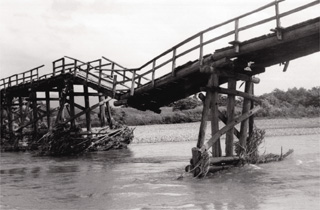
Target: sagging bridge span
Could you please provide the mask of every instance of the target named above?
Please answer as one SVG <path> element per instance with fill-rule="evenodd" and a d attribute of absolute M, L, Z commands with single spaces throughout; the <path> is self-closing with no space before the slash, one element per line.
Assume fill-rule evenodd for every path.
<path fill-rule="evenodd" d="M 281 13 L 278 6 L 283 0 L 278 0 L 248 13 L 214 26 L 202 31 L 174 46 L 138 68 L 127 68 L 105 57 L 89 62 L 85 62 L 66 56 L 53 62 L 52 73 L 43 75 L 39 73 L 42 66 L 0 80 L 1 96 L 1 129 L 11 133 L 21 132 L 27 126 L 32 127 L 34 134 L 38 131 L 39 122 L 45 119 L 48 130 L 53 124 L 63 120 L 75 125 L 75 119 L 83 114 L 86 118 L 87 133 L 90 133 L 91 129 L 90 111 L 100 107 L 100 116 L 101 126 L 106 125 L 108 119 L 105 115 L 105 103 L 110 97 L 116 99 L 115 105 L 126 104 L 140 110 L 151 110 L 160 113 L 160 107 L 204 90 L 207 92 L 204 102 L 203 115 L 200 127 L 197 147 L 201 150 L 206 150 L 213 145 L 213 156 L 221 156 L 219 137 L 226 132 L 226 156 L 233 156 L 233 133 L 240 139 L 241 144 L 245 144 L 246 138 L 253 125 L 253 119 L 252 115 L 257 109 L 253 106 L 260 103 L 258 98 L 253 95 L 253 83 L 260 82 L 254 75 L 263 73 L 266 67 L 280 63 L 284 63 L 284 70 L 288 67 L 289 61 L 319 51 L 319 16 L 287 27 L 281 25 L 281 18 L 309 9 L 316 9 L 320 0 L 311 2 L 294 9 Z M 243 42 L 239 40 L 240 32 L 260 26 L 267 23 L 274 23 L 274 28 L 269 32 L 270 28 L 266 28 L 262 35 Z M 275 13 L 270 17 L 245 25 L 240 25 L 242 18 L 261 12 L 269 8 L 274 8 Z M 221 116 L 217 107 L 217 97 L 219 93 L 228 94 L 228 105 L 227 116 Z M 225 47 L 217 50 L 211 54 L 204 54 L 204 48 L 226 38 L 232 39 Z M 244 97 L 243 108 L 243 115 L 238 118 L 234 118 L 235 95 Z M 212 138 L 204 144 L 206 121 L 206 115 L 211 111 L 212 118 Z M 213 36 L 209 34 L 229 24 L 233 24 L 234 29 L 218 36 Z M 178 66 L 178 61 L 191 53 L 197 53 L 196 60 L 187 62 Z M 54 123 L 51 119 L 52 105 L 54 100 L 58 101 L 57 106 L 58 114 Z M 239 79 L 246 82 L 244 92 L 236 91 L 236 83 Z M 90 106 L 90 97 L 99 97 L 99 103 Z M 218 124 L 219 117 L 228 125 L 220 130 Z M 84 97 L 84 104 L 76 103 L 75 97 Z M 67 119 L 63 116 L 67 103 L 69 113 Z M 241 121 L 241 130 L 237 131 L 233 126 Z M 74 85 L 84 86 L 81 91 L 75 90 Z M 223 83 L 228 83 L 228 88 L 220 88 Z M 27 104 L 27 114 L 23 114 L 25 103 Z M 45 107 L 39 107 L 39 102 L 44 103 Z M 185 49 L 191 42 L 196 44 Z M 81 109 L 79 113 L 75 113 L 75 108 Z M 96 92 L 90 92 L 87 88 L 92 88 Z"/>

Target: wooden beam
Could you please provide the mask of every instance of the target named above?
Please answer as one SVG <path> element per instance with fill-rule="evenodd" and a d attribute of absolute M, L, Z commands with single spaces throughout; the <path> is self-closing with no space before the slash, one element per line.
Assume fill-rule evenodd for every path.
<path fill-rule="evenodd" d="M 220 88 L 200 88 L 201 91 L 207 90 L 208 89 L 213 91 L 217 90 L 218 92 L 224 94 L 228 94 L 229 96 L 229 94 L 237 96 L 241 96 L 241 97 L 249 99 L 256 102 L 257 103 L 261 105 L 262 104 L 262 100 L 257 97 L 247 93 L 235 90 L 232 90 L 224 88 L 218 87 Z"/>

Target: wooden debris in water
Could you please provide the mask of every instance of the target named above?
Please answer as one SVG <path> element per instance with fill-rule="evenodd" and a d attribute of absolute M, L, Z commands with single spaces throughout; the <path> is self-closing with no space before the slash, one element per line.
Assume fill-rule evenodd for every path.
<path fill-rule="evenodd" d="M 104 151 L 112 149 L 117 149 L 126 148 L 128 144 L 130 144 L 133 138 L 133 130 L 123 125 L 114 130 L 113 130 L 108 127 L 101 128 L 95 135 L 97 136 L 88 135 L 84 139 L 81 135 L 81 128 L 77 127 L 72 129 L 66 124 L 57 124 L 54 128 L 38 140 L 39 148 L 38 154 L 41 155 L 62 156 L 63 155 L 74 155 L 79 154 L 85 152 L 102 150 Z"/>
<path fill-rule="evenodd" d="M 280 161 L 284 159 L 288 156 L 293 153 L 293 149 L 291 149 L 284 154 L 282 154 L 282 147 L 281 149 L 281 153 L 280 155 L 269 153 L 271 154 L 266 154 L 260 155 L 258 150 L 260 145 L 264 142 L 265 131 L 257 128 L 255 128 L 247 140 L 246 148 L 241 147 L 237 141 L 235 144 L 235 151 L 238 156 L 226 157 L 209 157 L 209 156 L 207 151 L 201 152 L 201 150 L 197 148 L 192 148 L 193 159 L 190 160 L 190 164 L 186 168 L 186 172 L 193 172 L 194 177 L 205 177 L 209 172 L 214 173 L 218 171 L 228 169 L 236 166 L 240 166 L 246 164 L 256 164 L 267 163 L 276 161 Z"/>

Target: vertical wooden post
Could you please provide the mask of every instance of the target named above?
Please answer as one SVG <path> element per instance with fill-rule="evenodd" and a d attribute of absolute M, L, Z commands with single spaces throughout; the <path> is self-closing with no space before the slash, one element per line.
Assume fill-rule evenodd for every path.
<path fill-rule="evenodd" d="M 136 70 L 134 70 L 133 73 L 132 78 L 132 82 L 130 91 L 130 95 L 133 96 L 134 95 L 135 81 Z"/>
<path fill-rule="evenodd" d="M 211 130 L 212 136 L 217 132 L 219 131 L 219 119 L 218 100 L 218 91 L 214 90 L 212 93 L 211 110 Z M 215 157 L 221 157 L 222 151 L 221 153 L 221 149 L 220 138 L 213 144 L 212 149 L 212 156 Z M 215 88 L 219 87 L 219 78 L 217 74 L 212 74 L 213 80 L 213 87 L 215 87 Z"/>
<path fill-rule="evenodd" d="M 175 77 L 175 73 L 176 59 L 176 48 L 173 49 L 172 64 L 172 76 Z"/>
<path fill-rule="evenodd" d="M 73 83 L 69 83 L 69 103 L 70 107 L 69 105 L 70 109 L 70 118 L 73 118 L 75 115 L 74 94 L 74 90 Z M 74 128 L 75 126 L 75 119 L 72 119 L 71 122 L 71 128 Z"/>
<path fill-rule="evenodd" d="M 35 89 L 32 88 L 31 91 L 30 95 L 31 95 L 32 106 L 33 114 L 33 121 L 34 119 L 33 128 L 33 134 L 34 138 L 36 138 L 38 129 L 38 120 L 36 120 L 37 118 L 37 95 Z"/>
<path fill-rule="evenodd" d="M 24 121 L 24 116 L 23 109 L 22 105 L 23 107 L 23 101 L 21 95 L 18 100 L 19 100 L 19 117 L 20 121 L 19 126 L 22 126 Z M 21 136 L 22 134 L 22 130 L 18 133 L 20 133 Z"/>
<path fill-rule="evenodd" d="M 114 124 L 112 116 L 111 109 L 109 101 L 107 103 L 107 110 L 106 108 L 107 114 L 107 120 L 110 128 L 112 129 L 114 125 L 113 122 Z"/>
<path fill-rule="evenodd" d="M 0 95 L 1 104 L 0 109 L 0 138 L 4 137 L 3 136 L 3 132 L 2 134 L 3 130 L 2 129 L 4 124 L 3 123 L 3 119 L 4 121 L 3 116 L 3 108 L 4 102 L 2 98 L 1 97 Z"/>
<path fill-rule="evenodd" d="M 155 72 L 156 60 L 153 60 L 152 69 L 152 87 L 155 87 Z"/>
<path fill-rule="evenodd" d="M 254 125 L 254 115 L 253 115 L 249 117 L 249 135 L 251 135 L 253 131 Z M 251 83 L 251 94 L 254 95 L 254 83 Z M 253 109 L 254 107 L 254 101 L 251 100 L 250 107 L 250 109 Z"/>
<path fill-rule="evenodd" d="M 201 33 L 200 36 L 200 47 L 199 51 L 200 49 L 199 56 L 199 62 L 201 67 L 203 63 L 203 33 Z"/>
<path fill-rule="evenodd" d="M 50 108 L 50 91 L 48 90 L 47 89 L 45 93 L 46 103 L 46 111 L 47 125 L 49 131 L 50 129 L 51 123 Z"/>
<path fill-rule="evenodd" d="M 101 127 L 107 126 L 106 125 L 106 118 L 105 114 L 106 110 L 105 107 L 105 103 L 104 103 L 100 105 L 100 119 Z M 105 100 L 105 97 L 102 92 L 99 92 L 99 102 L 101 102 Z"/>
<path fill-rule="evenodd" d="M 84 93 L 85 104 L 85 108 L 86 110 L 90 108 L 90 104 L 88 91 L 88 87 L 87 85 L 83 85 Z M 88 134 L 90 131 L 91 133 L 91 119 L 90 112 L 86 112 L 86 126 Z"/>
<path fill-rule="evenodd" d="M 240 137 L 239 142 L 241 146 L 241 148 L 246 148 L 246 144 L 248 128 L 248 119 L 247 119 L 243 121 L 242 120 L 240 127 Z M 250 109 L 250 100 L 246 98 L 244 98 L 243 105 L 242 114 L 243 114 L 247 113 Z M 251 93 L 251 82 L 249 81 L 247 81 L 245 85 L 245 93 Z M 246 151 L 242 151 L 240 154 L 244 152 Z"/>
<path fill-rule="evenodd" d="M 197 148 L 201 148 L 203 146 L 205 137 L 206 130 L 207 124 L 207 115 L 208 117 L 211 101 L 212 95 L 210 90 L 206 90 L 206 95 L 203 106 L 202 115 L 198 137 Z M 209 88 L 213 86 L 214 75 L 211 75 L 208 81 L 207 87 Z"/>
<path fill-rule="evenodd" d="M 23 101 L 21 96 L 18 97 L 19 107 L 19 115 L 20 125 L 22 125 L 23 121 L 23 109 L 22 104 L 23 106 Z"/>
<path fill-rule="evenodd" d="M 66 97 L 62 94 L 62 90 L 63 91 L 61 87 L 57 88 L 59 89 L 59 109 L 58 113 L 56 117 L 55 123 L 56 125 L 59 121 L 60 123 L 63 107 L 64 109 L 64 97 Z"/>
<path fill-rule="evenodd" d="M 228 95 L 227 110 L 227 124 L 231 123 L 234 119 L 235 101 L 235 95 L 230 94 Z M 226 156 L 233 156 L 233 151 L 234 133 L 234 128 L 231 128 L 226 134 Z M 229 78 L 228 83 L 228 89 L 232 90 L 236 90 L 236 80 L 232 78 Z"/>
<path fill-rule="evenodd" d="M 12 130 L 13 132 L 12 115 L 12 102 L 13 98 L 11 97 L 7 97 L 7 109 L 8 125 L 8 130 L 11 136 Z"/>

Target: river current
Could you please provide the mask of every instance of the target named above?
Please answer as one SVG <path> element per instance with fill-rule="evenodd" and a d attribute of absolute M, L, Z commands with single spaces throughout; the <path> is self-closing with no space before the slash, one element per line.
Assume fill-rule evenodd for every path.
<path fill-rule="evenodd" d="M 62 157 L 56 158 L 35 156 L 31 153 L 1 153 L 0 184 L 0 209 L 28 209 L 33 210 L 52 209 L 125 209 L 137 210 L 158 209 L 194 209 L 227 210 L 236 209 L 269 210 L 320 209 L 320 134 L 315 135 L 266 137 L 261 153 L 265 151 L 279 154 L 282 146 L 284 152 L 292 148 L 295 152 L 284 161 L 258 165 L 249 165 L 224 171 L 207 177 L 203 179 L 195 179 L 189 174 L 184 174 L 184 168 L 188 163 L 191 156 L 191 148 L 195 146 L 196 142 L 186 142 L 143 144 L 131 144 L 127 150 L 110 151 L 93 153 L 70 158 Z M 183 178 L 178 179 L 182 174 Z"/>

